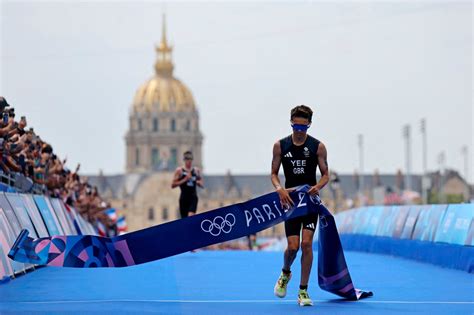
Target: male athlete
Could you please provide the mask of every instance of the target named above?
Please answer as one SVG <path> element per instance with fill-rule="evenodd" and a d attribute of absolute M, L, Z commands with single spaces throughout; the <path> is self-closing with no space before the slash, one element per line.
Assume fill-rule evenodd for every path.
<path fill-rule="evenodd" d="M 179 203 L 181 218 L 184 218 L 195 214 L 197 209 L 198 200 L 197 191 L 197 186 L 204 188 L 203 180 L 201 176 L 200 171 L 197 167 L 192 167 L 193 155 L 191 151 L 186 151 L 183 156 L 184 160 L 184 167 L 178 167 L 175 172 L 172 184 L 172 188 L 180 187 L 181 191 Z"/>
<path fill-rule="evenodd" d="M 306 184 L 311 186 L 309 195 L 319 195 L 320 190 L 329 182 L 329 172 L 327 160 L 327 152 L 323 143 L 307 134 L 307 129 L 311 126 L 313 112 L 308 106 L 300 105 L 291 110 L 291 125 L 293 130 L 292 134 L 276 142 L 273 147 L 273 154 L 271 174 L 271 180 L 279 196 L 282 206 L 288 208 L 294 205 L 287 189 Z M 299 306 L 311 306 L 313 303 L 307 291 L 313 258 L 312 245 L 317 222 L 317 214 L 310 214 L 305 216 L 287 220 L 285 224 L 285 229 L 288 245 L 284 255 L 284 262 L 281 274 L 274 288 L 275 295 L 281 298 L 285 297 L 287 292 L 287 285 L 291 278 L 291 266 L 297 254 L 300 244 L 300 234 L 302 251 L 301 264 L 301 276 L 298 297 Z M 285 177 L 285 189 L 281 187 L 280 181 L 278 176 L 280 165 L 282 163 Z M 318 183 L 316 179 L 316 170 L 318 166 L 322 175 Z"/>

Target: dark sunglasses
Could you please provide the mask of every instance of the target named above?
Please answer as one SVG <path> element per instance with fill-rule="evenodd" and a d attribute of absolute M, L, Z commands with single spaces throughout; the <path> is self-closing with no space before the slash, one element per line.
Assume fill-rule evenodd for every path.
<path fill-rule="evenodd" d="M 305 125 L 307 124 L 291 124 L 292 127 L 294 131 L 305 131 L 309 128 L 311 124 Z"/>

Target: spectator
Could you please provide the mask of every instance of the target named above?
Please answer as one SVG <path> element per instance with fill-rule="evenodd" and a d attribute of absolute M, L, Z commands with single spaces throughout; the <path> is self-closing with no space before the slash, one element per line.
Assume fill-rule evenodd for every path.
<path fill-rule="evenodd" d="M 44 141 L 35 133 L 33 128 L 26 129 L 28 124 L 25 116 L 21 117 L 19 121 L 15 121 L 15 109 L 9 105 L 5 98 L 0 96 L 0 172 L 2 181 L 6 181 L 10 184 L 15 178 L 15 185 L 20 191 L 27 192 L 41 193 L 53 197 L 59 198 L 69 205 L 75 207 L 84 218 L 94 223 L 98 220 L 110 229 L 114 229 L 114 223 L 102 212 L 110 206 L 101 197 L 98 192 L 97 187 L 93 187 L 87 183 L 87 179 L 81 179 L 78 174 L 80 167 L 79 164 L 73 172 L 66 168 L 67 159 L 61 160 L 50 144 Z"/>

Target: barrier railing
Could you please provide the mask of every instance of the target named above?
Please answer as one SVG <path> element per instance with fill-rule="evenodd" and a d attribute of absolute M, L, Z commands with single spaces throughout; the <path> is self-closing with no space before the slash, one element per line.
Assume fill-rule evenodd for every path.
<path fill-rule="evenodd" d="M 390 254 L 437 264 L 441 266 L 465 270 L 469 272 L 474 272 L 474 204 L 469 204 L 429 205 L 364 207 L 341 212 L 335 216 L 338 227 L 345 249 Z"/>
<path fill-rule="evenodd" d="M 14 277 L 18 274 L 35 268 L 35 265 L 24 264 L 13 261 L 6 256 L 13 245 L 17 237 L 22 229 L 28 229 L 30 233 L 34 237 L 45 237 L 55 235 L 79 235 L 84 234 L 97 235 L 95 228 L 90 223 L 85 221 L 74 208 L 64 204 L 61 200 L 40 195 L 35 195 L 6 192 L 0 192 L 0 279 Z"/>

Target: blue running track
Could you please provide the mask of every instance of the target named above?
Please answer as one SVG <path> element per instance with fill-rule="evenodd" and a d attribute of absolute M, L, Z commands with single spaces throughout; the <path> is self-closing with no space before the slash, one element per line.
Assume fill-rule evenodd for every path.
<path fill-rule="evenodd" d="M 299 256 L 294 264 L 293 277 L 290 283 L 287 298 L 279 299 L 273 296 L 273 286 L 280 272 L 282 257 L 282 252 L 211 251 L 202 251 L 195 253 L 189 253 L 138 266 L 123 268 L 81 269 L 46 267 L 20 277 L 0 286 L 0 314 L 72 314 L 122 314 L 143 313 L 166 314 L 273 314 L 431 314 L 474 314 L 474 275 L 464 272 L 387 256 L 346 251 L 346 257 L 353 280 L 357 288 L 373 290 L 374 297 L 356 302 L 345 301 L 319 289 L 317 284 L 316 259 L 308 291 L 316 304 L 312 307 L 299 307 L 296 302 L 299 279 Z"/>

